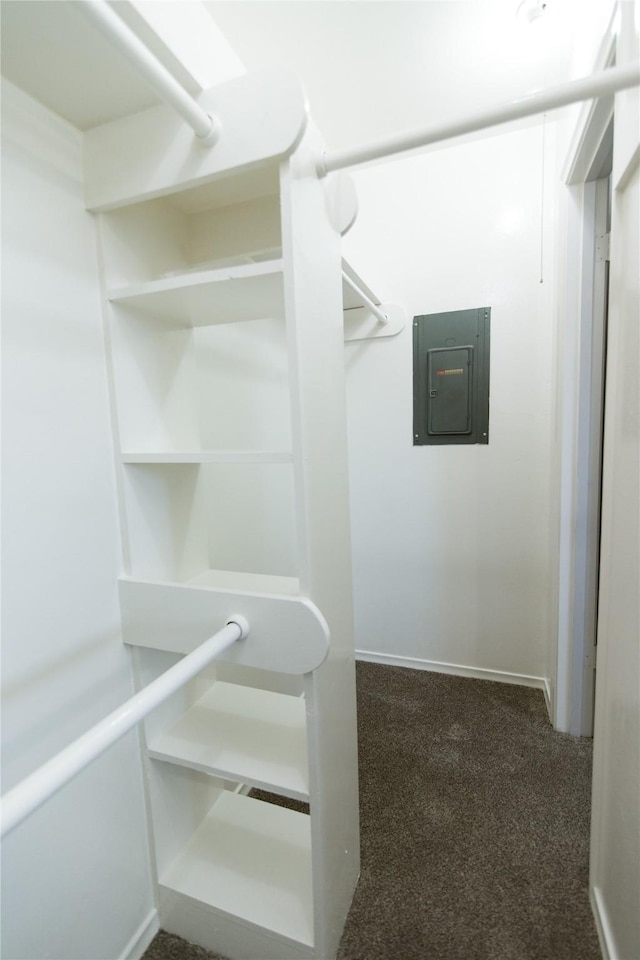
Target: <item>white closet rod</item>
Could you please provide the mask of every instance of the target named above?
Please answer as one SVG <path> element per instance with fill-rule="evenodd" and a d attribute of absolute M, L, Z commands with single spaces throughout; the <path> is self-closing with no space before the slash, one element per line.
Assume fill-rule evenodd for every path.
<path fill-rule="evenodd" d="M 134 696 L 5 794 L 1 801 L 0 818 L 1 822 L 0 835 L 4 836 L 13 829 L 116 741 L 211 662 L 214 658 L 239 639 L 243 639 L 249 634 L 249 624 L 243 616 L 233 616 L 223 628 Z"/>
<path fill-rule="evenodd" d="M 220 131 L 219 121 L 206 113 L 172 75 L 168 70 L 114 11 L 105 0 L 76 0 L 76 5 L 118 49 L 140 73 L 160 98 L 175 110 L 193 130 L 196 135 L 205 145 L 210 146 L 217 141 Z"/>
<path fill-rule="evenodd" d="M 376 318 L 380 324 L 385 325 L 389 323 L 389 318 L 361 289 L 343 269 L 342 274 L 343 280 L 354 292 L 363 305 L 367 307 Z"/>
<path fill-rule="evenodd" d="M 594 75 L 531 94 L 521 99 L 498 105 L 493 108 L 457 120 L 388 137 L 354 148 L 332 151 L 324 155 L 318 166 L 318 171 L 320 175 L 373 160 L 389 157 L 399 153 L 537 114 L 547 112 L 571 104 L 612 94 L 640 84 L 640 61 L 606 70 Z"/>

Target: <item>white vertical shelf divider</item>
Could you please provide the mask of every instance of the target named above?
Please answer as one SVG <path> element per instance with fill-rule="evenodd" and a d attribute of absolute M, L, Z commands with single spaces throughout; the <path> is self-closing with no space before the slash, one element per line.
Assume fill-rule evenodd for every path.
<path fill-rule="evenodd" d="M 344 346 L 340 236 L 329 221 L 322 184 L 313 174 L 314 160 L 322 148 L 317 136 L 312 130 L 282 169 L 283 253 L 287 271 L 285 275 L 285 296 L 292 375 L 292 408 L 301 590 L 321 608 L 329 626 L 332 646 L 323 665 L 305 677 L 305 692 L 309 709 L 308 738 L 310 757 L 311 832 L 317 957 L 335 956 L 359 871 L 358 779 L 347 446 L 344 377 Z"/>
<path fill-rule="evenodd" d="M 223 120 L 220 143 L 205 153 L 162 107 L 87 133 L 85 140 L 87 206 L 100 215 L 101 251 L 125 574 L 120 585 L 123 640 L 135 647 L 139 687 L 197 644 L 212 620 L 245 614 L 253 626 L 250 635 L 146 722 L 145 732 L 147 783 L 161 926 L 220 954 L 244 960 L 330 960 L 335 957 L 359 872 L 357 756 L 344 374 L 342 271 L 339 219 L 328 200 L 332 182 L 316 173 L 321 144 L 307 122 L 304 94 L 290 74 L 274 72 L 234 80 L 202 95 L 201 103 Z M 309 813 L 246 794 L 253 788 L 309 804 Z M 253 261 L 257 237 L 267 254 Z"/>

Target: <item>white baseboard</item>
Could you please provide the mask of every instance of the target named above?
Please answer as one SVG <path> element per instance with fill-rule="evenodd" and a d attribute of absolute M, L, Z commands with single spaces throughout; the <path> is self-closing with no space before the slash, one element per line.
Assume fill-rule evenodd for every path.
<path fill-rule="evenodd" d="M 602 893 L 599 887 L 592 887 L 590 891 L 590 900 L 603 958 L 603 960 L 617 960 L 618 955 L 615 946 L 611 924 Z"/>
<path fill-rule="evenodd" d="M 121 955 L 121 960 L 139 960 L 141 958 L 160 928 L 158 910 L 154 907 L 142 923 L 125 948 Z"/>
<path fill-rule="evenodd" d="M 463 665 L 405 657 L 362 650 L 355 650 L 356 660 L 408 668 L 476 679 L 490 680 L 503 683 L 528 686 L 545 690 L 548 682 L 545 678 Z"/>

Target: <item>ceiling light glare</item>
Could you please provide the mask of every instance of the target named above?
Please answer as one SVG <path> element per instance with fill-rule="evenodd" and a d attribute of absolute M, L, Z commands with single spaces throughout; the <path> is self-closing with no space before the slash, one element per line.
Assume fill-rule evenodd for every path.
<path fill-rule="evenodd" d="M 516 14 L 517 18 L 523 22 L 530 24 L 541 17 L 545 12 L 547 5 L 546 0 L 522 0 L 517 9 Z"/>

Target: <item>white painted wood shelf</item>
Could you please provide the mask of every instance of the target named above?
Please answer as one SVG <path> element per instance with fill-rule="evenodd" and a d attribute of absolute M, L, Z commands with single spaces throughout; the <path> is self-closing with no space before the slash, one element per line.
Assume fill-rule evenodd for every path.
<path fill-rule="evenodd" d="M 219 626 L 240 613 L 249 621 L 250 627 L 247 642 L 234 644 L 218 656 L 217 661 L 236 665 L 240 671 L 248 667 L 299 678 L 317 669 L 327 658 L 331 638 L 325 618 L 312 601 L 305 596 L 253 590 L 236 591 L 225 588 L 212 589 L 209 585 L 156 578 L 143 579 L 120 576 L 118 584 L 124 641 L 133 646 L 185 654 L 201 645 Z M 241 671 L 240 676 L 228 676 L 218 678 L 244 685 L 244 678 Z M 184 704 L 176 721 L 188 707 Z M 266 689 L 275 689 L 267 682 Z M 299 685 L 295 692 L 302 692 Z"/>
<path fill-rule="evenodd" d="M 121 454 L 122 463 L 127 464 L 203 464 L 230 463 L 241 464 L 245 463 L 276 464 L 293 463 L 293 455 L 291 451 L 239 450 L 200 450 L 198 451 L 126 451 Z"/>
<path fill-rule="evenodd" d="M 157 321 L 164 321 L 179 327 L 197 327 L 267 318 L 282 318 L 284 314 L 283 261 L 278 260 L 186 273 L 110 291 L 108 297 L 112 304 L 130 308 Z"/>
<path fill-rule="evenodd" d="M 208 906 L 226 916 L 308 946 L 313 946 L 313 905 L 311 875 L 311 845 L 310 818 L 306 815 L 224 790 L 182 853 L 160 877 L 160 888 L 170 894 L 178 893 Z"/>
<path fill-rule="evenodd" d="M 304 698 L 218 681 L 166 732 L 154 739 L 148 746 L 149 757 L 177 764 L 228 780 L 271 791 L 291 798 L 305 801 L 309 800 L 305 707 Z"/>
<path fill-rule="evenodd" d="M 150 317 L 183 327 L 193 327 L 245 321 L 268 317 L 282 318 L 284 314 L 283 269 L 281 250 L 268 252 L 269 259 L 242 258 L 244 262 L 215 265 L 203 269 L 193 268 L 154 280 L 109 291 L 107 297 L 113 304 L 129 307 Z M 362 310 L 362 301 L 344 279 L 342 284 L 345 319 L 355 310 Z M 341 267 L 371 301 L 379 305 L 381 301 L 344 258 Z"/>
<path fill-rule="evenodd" d="M 295 577 L 208 568 L 183 579 L 178 580 L 164 579 L 156 577 L 126 576 L 121 579 L 135 583 L 155 583 L 161 585 L 190 586 L 210 589 L 227 593 L 252 594 L 263 596 L 275 596 L 296 597 L 300 596 L 300 581 Z"/>
<path fill-rule="evenodd" d="M 253 593 L 263 595 L 300 596 L 300 586 L 298 578 L 240 571 L 230 571 L 218 569 L 207 569 L 189 578 L 185 583 L 195 586 L 207 587 L 231 593 Z"/>

